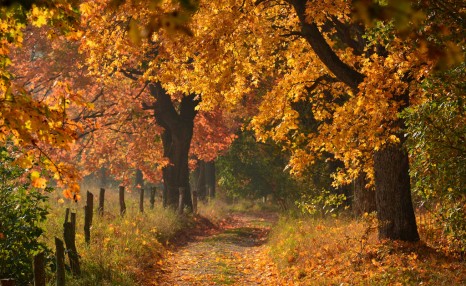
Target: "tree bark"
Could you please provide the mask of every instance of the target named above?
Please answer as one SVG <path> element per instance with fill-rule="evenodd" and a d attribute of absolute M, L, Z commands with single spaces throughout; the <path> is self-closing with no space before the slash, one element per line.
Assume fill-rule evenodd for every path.
<path fill-rule="evenodd" d="M 163 88 L 160 83 L 151 83 L 149 86 L 151 94 L 156 100 L 154 107 L 154 115 L 157 121 L 164 129 L 162 136 L 162 140 L 164 151 L 164 156 L 168 158 L 170 163 L 163 170 L 163 177 L 165 189 L 164 194 L 164 206 L 172 207 L 174 209 L 178 208 L 180 194 L 178 190 L 183 190 L 183 208 L 187 208 L 190 212 L 193 208 L 189 183 L 189 173 L 188 158 L 193 131 L 194 123 L 194 119 L 197 113 L 195 109 L 199 101 L 194 94 L 184 96 L 181 101 L 177 112 L 170 96 Z"/>
<path fill-rule="evenodd" d="M 197 214 L 197 213 L 198 207 L 197 209 L 198 203 L 198 192 L 195 190 L 193 190 L 192 193 L 193 209 L 193 213 L 196 214 Z"/>
<path fill-rule="evenodd" d="M 358 177 L 355 179 L 354 183 L 353 198 L 352 207 L 354 215 L 359 216 L 364 215 L 362 214 L 366 213 L 376 212 L 376 196 L 374 188 L 366 188 L 367 181 L 364 173 L 360 173 Z"/>
<path fill-rule="evenodd" d="M 150 209 L 154 209 L 155 198 L 156 192 L 156 187 L 154 186 L 150 188 Z"/>
<path fill-rule="evenodd" d="M 139 201 L 139 211 L 142 213 L 144 213 L 144 189 L 142 188 L 138 191 L 140 191 L 139 196 L 140 194 Z"/>
<path fill-rule="evenodd" d="M 364 75 L 360 73 L 342 61 L 329 45 L 315 23 L 308 23 L 306 20 L 306 15 L 305 10 L 307 1 L 297 0 L 291 0 L 292 4 L 301 23 L 301 32 L 303 37 L 310 45 L 319 58 L 330 71 L 341 81 L 350 87 L 354 90 L 358 90 L 358 86 L 364 79 Z"/>
<path fill-rule="evenodd" d="M 107 173 L 106 169 L 103 167 L 101 167 L 100 170 L 100 187 L 102 188 L 106 188 L 108 182 Z"/>
<path fill-rule="evenodd" d="M 210 198 L 214 198 L 215 197 L 216 187 L 216 174 L 215 161 L 205 162 L 205 176 L 207 188 L 207 194 Z"/>
<path fill-rule="evenodd" d="M 137 169 L 135 173 L 135 186 L 140 188 L 144 188 L 144 180 L 142 171 L 139 169 Z"/>
<path fill-rule="evenodd" d="M 198 175 L 196 187 L 197 197 L 202 200 L 205 200 L 207 194 L 206 183 L 206 162 L 201 160 L 198 163 Z"/>
<path fill-rule="evenodd" d="M 410 189 L 409 167 L 408 154 L 402 150 L 400 144 L 387 146 L 384 149 L 377 151 L 374 157 L 375 181 L 376 189 L 377 216 L 380 224 L 379 229 L 379 237 L 383 239 L 401 240 L 408 241 L 419 241 L 419 236 L 417 230 Z"/>

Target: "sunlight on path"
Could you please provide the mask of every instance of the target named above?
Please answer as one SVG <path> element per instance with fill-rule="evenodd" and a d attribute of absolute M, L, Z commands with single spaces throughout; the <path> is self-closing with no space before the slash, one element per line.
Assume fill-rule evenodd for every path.
<path fill-rule="evenodd" d="M 264 244 L 271 226 L 277 218 L 269 213 L 258 213 L 246 214 L 241 213 L 232 215 L 231 220 L 219 234 L 205 237 L 199 237 L 197 241 L 193 242 L 171 254 L 167 262 L 169 270 L 164 276 L 160 284 L 165 286 L 172 285 L 277 285 L 277 271 L 267 254 L 267 248 Z"/>

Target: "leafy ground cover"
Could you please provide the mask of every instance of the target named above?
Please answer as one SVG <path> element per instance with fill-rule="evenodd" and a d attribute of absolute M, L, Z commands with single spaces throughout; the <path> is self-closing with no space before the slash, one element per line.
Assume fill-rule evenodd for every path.
<path fill-rule="evenodd" d="M 466 285 L 466 263 L 459 256 L 449 255 L 422 242 L 410 243 L 379 241 L 376 234 L 377 222 L 374 216 L 368 215 L 359 220 L 342 216 L 335 218 L 282 216 L 279 220 L 277 212 L 261 209 L 257 206 L 239 204 L 231 207 L 218 199 L 202 206 L 200 215 L 178 216 L 170 210 L 165 210 L 159 205 L 143 214 L 138 213 L 136 202 L 129 195 L 127 215 L 120 217 L 115 203 L 109 203 L 103 218 L 95 215 L 90 246 L 85 244 L 82 232 L 82 204 L 54 202 L 46 224 L 44 241 L 51 249 L 53 238 L 62 236 L 63 215 L 65 207 L 71 207 L 78 212 L 77 245 L 82 264 L 83 274 L 80 278 L 67 277 L 67 285 L 313 285 Z M 116 202 L 115 194 L 109 194 L 108 202 Z M 54 282 L 54 276 L 50 274 L 48 281 Z"/>
<path fill-rule="evenodd" d="M 427 245 L 423 242 L 411 243 L 379 241 L 376 234 L 377 222 L 374 216 L 369 215 L 359 220 L 348 218 L 293 218 L 286 216 L 277 221 L 277 216 L 270 212 L 258 211 L 233 212 L 225 219 L 219 221 L 218 228 L 206 228 L 210 231 L 199 231 L 196 236 L 182 245 L 171 250 L 165 260 L 158 261 L 162 271 L 159 278 L 147 280 L 147 285 L 465 285 L 466 277 L 466 263 L 458 257 L 449 256 Z"/>
<path fill-rule="evenodd" d="M 370 215 L 360 220 L 348 219 L 282 219 L 274 229 L 269 242 L 271 255 L 279 268 L 283 285 L 465 285 L 466 277 L 466 263 L 458 258 L 448 256 L 428 246 L 424 242 L 412 243 L 406 243 L 394 241 L 379 241 L 376 237 L 376 220 Z"/>
<path fill-rule="evenodd" d="M 278 271 L 268 255 L 267 239 L 273 223 L 278 219 L 274 213 L 261 211 L 263 212 L 234 212 L 225 219 L 221 220 L 217 229 L 213 229 L 210 233 L 201 234 L 186 244 L 169 252 L 167 260 L 163 262 L 163 275 L 148 285 L 277 285 Z"/>

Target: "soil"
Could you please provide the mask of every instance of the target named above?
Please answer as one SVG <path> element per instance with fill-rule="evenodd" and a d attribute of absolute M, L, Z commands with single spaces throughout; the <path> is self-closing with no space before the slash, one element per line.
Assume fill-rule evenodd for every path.
<path fill-rule="evenodd" d="M 162 270 L 158 277 L 146 285 L 161 285 L 166 286 L 181 285 L 277 285 L 277 270 L 267 254 L 267 248 L 265 244 L 272 225 L 278 220 L 276 214 L 268 212 L 254 212 L 242 213 L 232 213 L 217 226 L 214 225 L 204 218 L 197 218 L 197 226 L 189 235 L 181 236 L 174 242 L 175 246 L 169 253 L 167 258 L 163 261 L 159 261 Z"/>

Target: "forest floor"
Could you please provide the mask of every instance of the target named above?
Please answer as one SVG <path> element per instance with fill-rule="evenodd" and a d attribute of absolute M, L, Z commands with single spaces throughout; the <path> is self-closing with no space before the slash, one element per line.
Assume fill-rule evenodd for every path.
<path fill-rule="evenodd" d="M 414 243 L 395 241 L 381 241 L 377 239 L 375 215 L 368 215 L 358 220 L 351 218 L 278 218 L 278 214 L 268 211 L 231 211 L 222 221 L 217 221 L 215 225 L 202 216 L 196 216 L 190 219 L 191 224 L 182 232 L 178 233 L 168 245 L 164 255 L 152 260 L 150 269 L 142 273 L 141 285 L 181 286 L 188 285 L 237 285 L 241 286 L 268 285 L 274 286 L 285 285 L 448 285 L 466 285 L 465 261 L 431 247 L 422 241 Z"/>
<path fill-rule="evenodd" d="M 201 217 L 197 218 L 197 228 L 189 236 L 175 243 L 175 247 L 170 251 L 166 260 L 160 261 L 162 272 L 156 281 L 152 281 L 147 285 L 277 285 L 278 273 L 276 267 L 267 254 L 266 241 L 271 228 L 278 219 L 277 215 L 270 212 L 259 211 L 257 212 L 233 212 L 217 226 L 212 225 L 208 220 Z"/>

